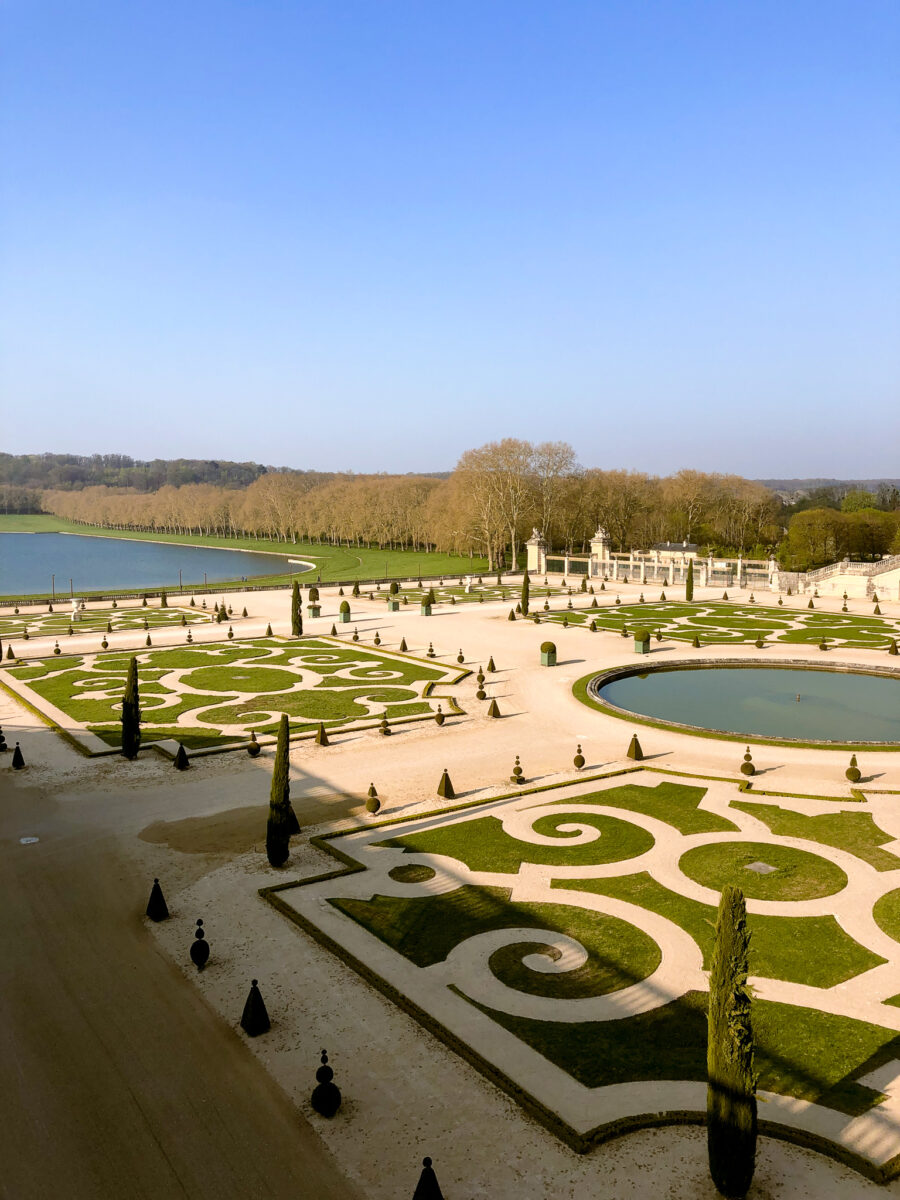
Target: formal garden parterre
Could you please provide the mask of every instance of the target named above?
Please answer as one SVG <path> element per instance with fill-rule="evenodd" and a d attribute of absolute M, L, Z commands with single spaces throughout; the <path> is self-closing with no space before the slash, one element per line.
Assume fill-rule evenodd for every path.
<path fill-rule="evenodd" d="M 669 1120 L 700 1120 L 705 1107 L 708 972 L 720 891 L 737 884 L 747 897 L 761 1122 L 766 1129 L 825 1149 L 879 1179 L 895 1175 L 900 1159 L 900 815 L 897 794 L 859 793 L 854 797 L 749 796 L 731 782 L 636 769 L 315 839 L 345 865 L 307 882 L 265 889 L 263 894 L 507 1090 L 569 1144 L 581 1150 L 627 1128 Z"/>
<path fill-rule="evenodd" d="M 900 636 L 900 620 L 879 615 L 862 615 L 805 608 L 725 602 L 691 602 L 654 601 L 616 605 L 607 599 L 595 597 L 588 605 L 546 611 L 532 604 L 532 612 L 542 621 L 585 627 L 618 632 L 646 628 L 654 637 L 659 633 L 664 639 L 691 642 L 697 637 L 702 645 L 752 643 L 759 639 L 763 641 L 816 646 L 824 640 L 833 648 L 883 649 Z"/>
<path fill-rule="evenodd" d="M 248 739 L 252 731 L 259 735 L 275 734 L 281 713 L 288 714 L 292 735 L 313 730 L 321 723 L 333 729 L 384 719 L 392 722 L 432 717 L 440 701 L 445 710 L 456 708 L 449 694 L 431 698 L 435 686 L 454 684 L 470 672 L 403 654 L 359 647 L 328 637 L 295 639 L 261 637 L 209 645 L 137 651 L 143 742 L 174 738 L 189 747 L 223 746 Z M 131 653 L 112 652 L 36 660 L 7 669 L 2 675 L 9 689 L 60 724 L 54 713 L 62 714 L 68 733 L 93 734 L 110 746 L 121 744 L 121 705 Z"/>
<path fill-rule="evenodd" d="M 109 606 L 86 608 L 78 614 L 77 620 L 73 620 L 72 608 L 61 603 L 51 611 L 21 613 L 11 612 L 0 615 L 0 637 L 6 640 L 21 638 L 26 629 L 30 637 L 58 637 L 73 633 L 114 632 L 143 629 L 154 629 L 184 624 L 189 625 L 208 623 L 215 619 L 213 612 L 199 605 L 141 606 Z M 228 620 L 240 619 L 234 613 Z"/>

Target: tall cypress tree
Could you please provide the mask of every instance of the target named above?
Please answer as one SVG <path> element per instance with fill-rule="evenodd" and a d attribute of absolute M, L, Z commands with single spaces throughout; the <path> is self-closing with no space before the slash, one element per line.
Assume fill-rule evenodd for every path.
<path fill-rule="evenodd" d="M 281 716 L 270 794 L 270 807 L 267 825 L 266 842 L 267 857 L 271 865 L 279 867 L 285 863 L 289 855 L 289 840 L 292 835 L 300 832 L 300 827 L 290 801 L 289 762 L 289 731 L 287 714 Z"/>
<path fill-rule="evenodd" d="M 685 597 L 688 602 L 693 601 L 694 583 L 694 578 L 693 559 L 689 559 L 685 588 Z"/>
<path fill-rule="evenodd" d="M 292 588 L 291 605 L 291 628 L 292 636 L 297 637 L 301 636 L 302 630 L 301 601 L 299 583 L 294 579 Z"/>
<path fill-rule="evenodd" d="M 130 660 L 122 706 L 121 737 L 122 754 L 131 761 L 137 757 L 141 738 L 137 658 L 133 656 Z"/>
<path fill-rule="evenodd" d="M 757 1136 L 756 1078 L 754 1071 L 750 989 L 748 985 L 748 955 L 750 935 L 747 927 L 745 899 L 739 888 L 728 884 L 723 890 L 719 906 L 710 976 L 707 1061 L 708 1079 L 707 1117 L 709 1165 L 711 1177 L 718 1191 L 731 1200 L 745 1196 L 753 1179 Z"/>
<path fill-rule="evenodd" d="M 521 596 L 521 609 L 523 616 L 527 616 L 529 612 L 530 584 L 528 572 L 526 568 L 523 577 Z"/>

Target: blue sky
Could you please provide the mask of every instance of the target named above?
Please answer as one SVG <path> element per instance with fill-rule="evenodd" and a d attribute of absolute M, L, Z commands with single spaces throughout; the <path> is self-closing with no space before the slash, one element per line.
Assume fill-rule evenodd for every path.
<path fill-rule="evenodd" d="M 233 458 L 320 469 L 437 470 L 451 467 L 462 450 L 501 436 L 570 440 L 584 464 L 665 472 L 687 466 L 759 476 L 900 476 L 900 88 L 900 9 L 895 0 L 715 2 L 392 2 L 7 0 L 0 6 L 0 378 L 4 450 Z"/>

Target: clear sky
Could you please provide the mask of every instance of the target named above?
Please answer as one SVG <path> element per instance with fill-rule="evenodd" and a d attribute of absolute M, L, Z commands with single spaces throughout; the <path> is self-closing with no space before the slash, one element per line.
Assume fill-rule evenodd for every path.
<path fill-rule="evenodd" d="M 5 0 L 0 6 L 0 449 L 262 460 L 277 465 L 365 471 L 449 469 L 463 449 L 500 436 L 570 440 L 584 464 L 666 472 L 686 466 L 763 476 L 900 476 L 900 4 L 895 0 L 541 0 L 369 0 Z"/>

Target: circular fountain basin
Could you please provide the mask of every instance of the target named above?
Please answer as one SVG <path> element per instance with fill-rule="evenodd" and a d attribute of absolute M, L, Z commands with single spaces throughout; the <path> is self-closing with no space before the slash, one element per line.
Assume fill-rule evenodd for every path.
<path fill-rule="evenodd" d="M 597 707 L 618 715 L 694 733 L 711 733 L 776 741 L 840 745 L 900 745 L 900 674 L 889 670 L 810 667 L 795 663 L 776 665 L 739 662 L 688 664 L 652 668 L 630 667 L 603 672 L 588 683 L 588 697 Z"/>

